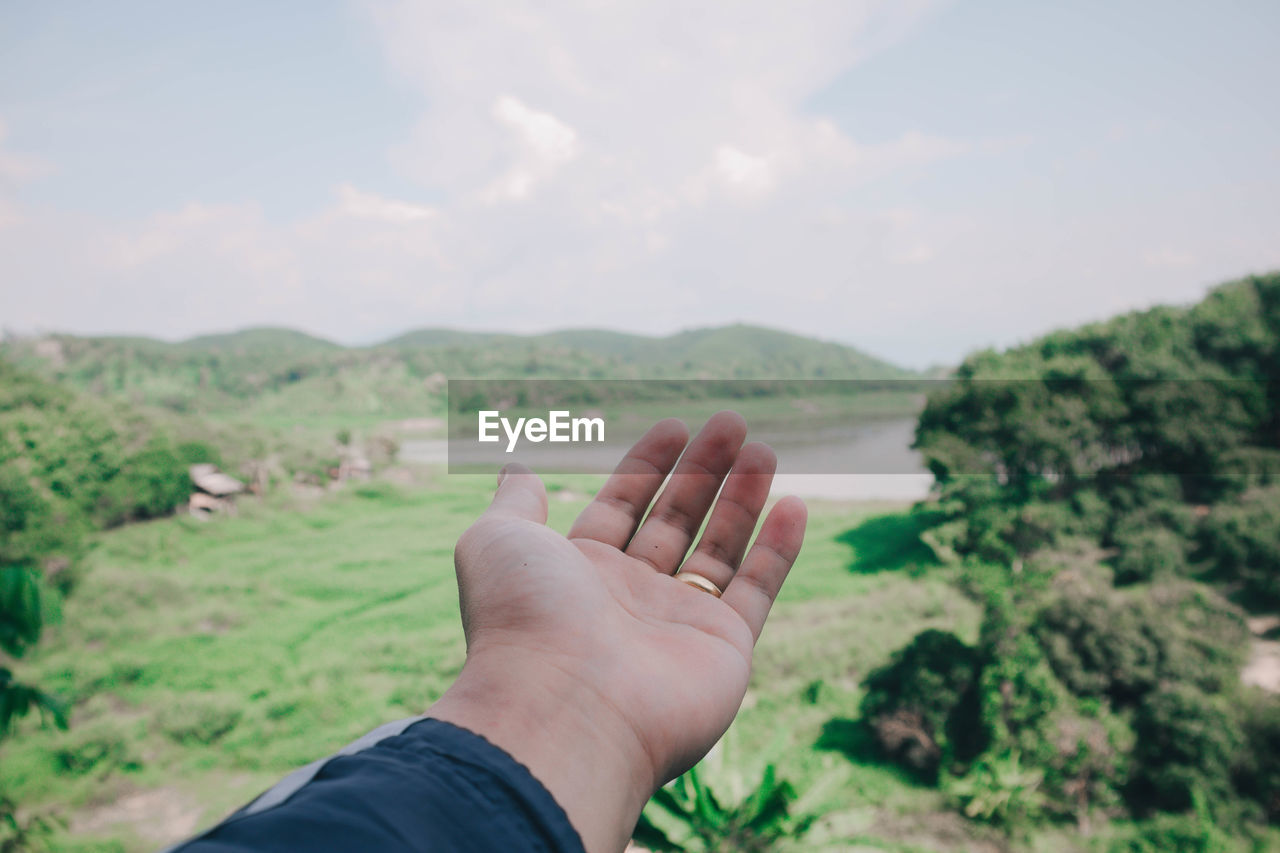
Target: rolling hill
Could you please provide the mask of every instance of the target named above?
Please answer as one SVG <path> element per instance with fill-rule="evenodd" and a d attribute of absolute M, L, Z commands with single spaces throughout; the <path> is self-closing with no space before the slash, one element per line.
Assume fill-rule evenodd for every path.
<path fill-rule="evenodd" d="M 583 355 L 608 364 L 615 372 L 609 378 L 824 378 L 905 378 L 914 374 L 845 345 L 822 341 L 764 327 L 739 324 L 690 330 L 667 336 L 646 336 L 599 329 L 570 329 L 529 336 L 432 328 L 410 331 L 379 346 L 401 350 L 460 350 L 488 348 L 514 354 L 560 353 L 566 356 Z M 567 375 L 575 375 L 571 362 L 566 360 Z M 523 371 L 524 364 L 512 365 Z"/>
<path fill-rule="evenodd" d="M 306 353 L 332 351 L 342 349 L 340 344 L 300 331 L 278 327 L 253 327 L 230 333 L 204 335 L 187 339 L 178 345 L 184 348 L 233 353 L 273 352 Z"/>
<path fill-rule="evenodd" d="M 442 389 L 444 378 L 745 379 L 905 379 L 915 374 L 847 346 L 756 326 L 734 325 L 691 330 L 660 338 L 594 329 L 571 329 L 532 336 L 429 328 L 412 331 L 370 347 L 348 347 L 287 328 L 253 328 L 230 333 L 201 336 L 177 343 L 134 337 L 81 337 L 66 335 L 13 339 L 0 344 L 0 356 L 97 395 L 123 397 L 135 403 L 215 417 L 247 418 L 272 425 L 357 423 L 443 412 Z"/>

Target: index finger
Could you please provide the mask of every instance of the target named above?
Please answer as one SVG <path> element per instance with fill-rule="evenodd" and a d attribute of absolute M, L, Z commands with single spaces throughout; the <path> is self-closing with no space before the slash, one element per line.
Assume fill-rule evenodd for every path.
<path fill-rule="evenodd" d="M 661 485 L 677 461 L 689 438 L 688 428 L 678 419 L 670 418 L 659 422 L 647 431 L 626 454 L 594 499 L 579 515 L 570 530 L 568 539 L 584 538 L 622 549 L 631 538 Z"/>

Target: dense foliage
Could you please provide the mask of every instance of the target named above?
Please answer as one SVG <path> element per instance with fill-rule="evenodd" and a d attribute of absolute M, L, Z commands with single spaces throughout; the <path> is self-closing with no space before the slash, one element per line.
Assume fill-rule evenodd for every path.
<path fill-rule="evenodd" d="M 174 421 L 150 416 L 124 403 L 97 400 L 25 372 L 0 359 L 0 738 L 10 733 L 15 720 L 37 710 L 46 720 L 66 727 L 65 708 L 55 697 L 19 679 L 15 664 L 39 641 L 48 618 L 57 612 L 57 600 L 74 588 L 92 530 L 168 514 L 185 502 L 192 489 L 187 467 L 194 462 L 222 462 L 220 451 L 203 439 L 202 430 L 189 424 L 196 435 L 182 435 Z M 18 818 L 12 799 L 0 795 L 0 845 L 25 845 L 44 828 L 41 817 Z"/>
<path fill-rule="evenodd" d="M 932 396 L 919 422 L 917 442 L 937 480 L 937 502 L 928 509 L 935 526 L 921 536 L 940 556 L 961 566 L 966 588 L 986 605 L 986 619 L 976 648 L 948 635 L 927 631 L 865 682 L 864 713 L 890 756 L 919 765 L 886 742 L 886 724 L 912 714 L 930 740 L 942 781 L 970 816 L 1010 827 L 1066 817 L 1082 824 L 1124 815 L 1141 821 L 1128 849 L 1144 849 L 1152 838 L 1209 850 L 1253 820 L 1277 820 L 1280 700 L 1239 683 L 1249 641 L 1243 613 L 1280 606 L 1280 274 L 1225 285 L 1191 308 L 1159 308 L 1047 337 L 1007 353 L 981 352 L 964 361 L 952 383 Z M 956 719 L 976 720 L 965 737 L 977 754 L 946 751 Z"/>
<path fill-rule="evenodd" d="M 101 401 L 46 380 L 0 360 L 0 472 L 0 481 L 6 488 L 35 491 L 26 501 L 32 513 L 49 515 L 47 523 L 35 524 L 33 515 L 14 536 L 13 543 L 30 542 L 25 551 L 72 562 L 67 542 L 56 543 L 40 537 L 65 535 L 68 528 L 108 527 L 167 514 L 190 494 L 189 465 L 198 462 L 223 463 L 221 452 L 208 440 L 209 430 L 194 422 L 161 418 L 119 401 Z"/>

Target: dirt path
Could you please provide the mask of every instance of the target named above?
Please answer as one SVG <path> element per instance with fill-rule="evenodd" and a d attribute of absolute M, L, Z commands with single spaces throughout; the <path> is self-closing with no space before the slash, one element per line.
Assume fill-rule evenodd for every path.
<path fill-rule="evenodd" d="M 1254 637 L 1251 643 L 1251 655 L 1241 674 L 1242 681 L 1247 685 L 1256 686 L 1269 692 L 1280 693 L 1280 640 L 1263 639 L 1280 627 L 1280 615 L 1268 615 L 1248 619 L 1247 624 Z"/>
<path fill-rule="evenodd" d="M 125 825 L 145 842 L 162 844 L 173 843 L 191 835 L 196 830 L 201 811 L 199 803 L 173 789 L 156 789 L 135 792 L 124 796 L 115 802 L 82 811 L 72 819 L 70 829 L 73 834 L 95 834 L 116 830 Z"/>

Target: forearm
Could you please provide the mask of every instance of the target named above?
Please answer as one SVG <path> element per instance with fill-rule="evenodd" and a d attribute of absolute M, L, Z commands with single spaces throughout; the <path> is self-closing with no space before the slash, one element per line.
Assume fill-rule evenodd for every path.
<path fill-rule="evenodd" d="M 478 734 L 522 763 L 548 790 L 568 816 L 590 853 L 616 853 L 626 846 L 641 810 L 658 784 L 651 759 L 621 714 L 601 706 L 600 698 L 579 679 L 555 665 L 547 655 L 527 653 L 505 647 L 500 654 L 472 654 L 458 679 L 427 714 Z"/>
<path fill-rule="evenodd" d="M 384 853 L 434 853 L 453 850 L 500 853 L 528 849 L 582 852 L 579 836 L 546 788 L 508 754 L 472 732 L 445 721 L 416 718 L 386 725 L 344 748 L 340 754 L 296 771 L 240 811 L 193 840 L 171 849 L 183 853 L 276 853 L 375 850 Z"/>

